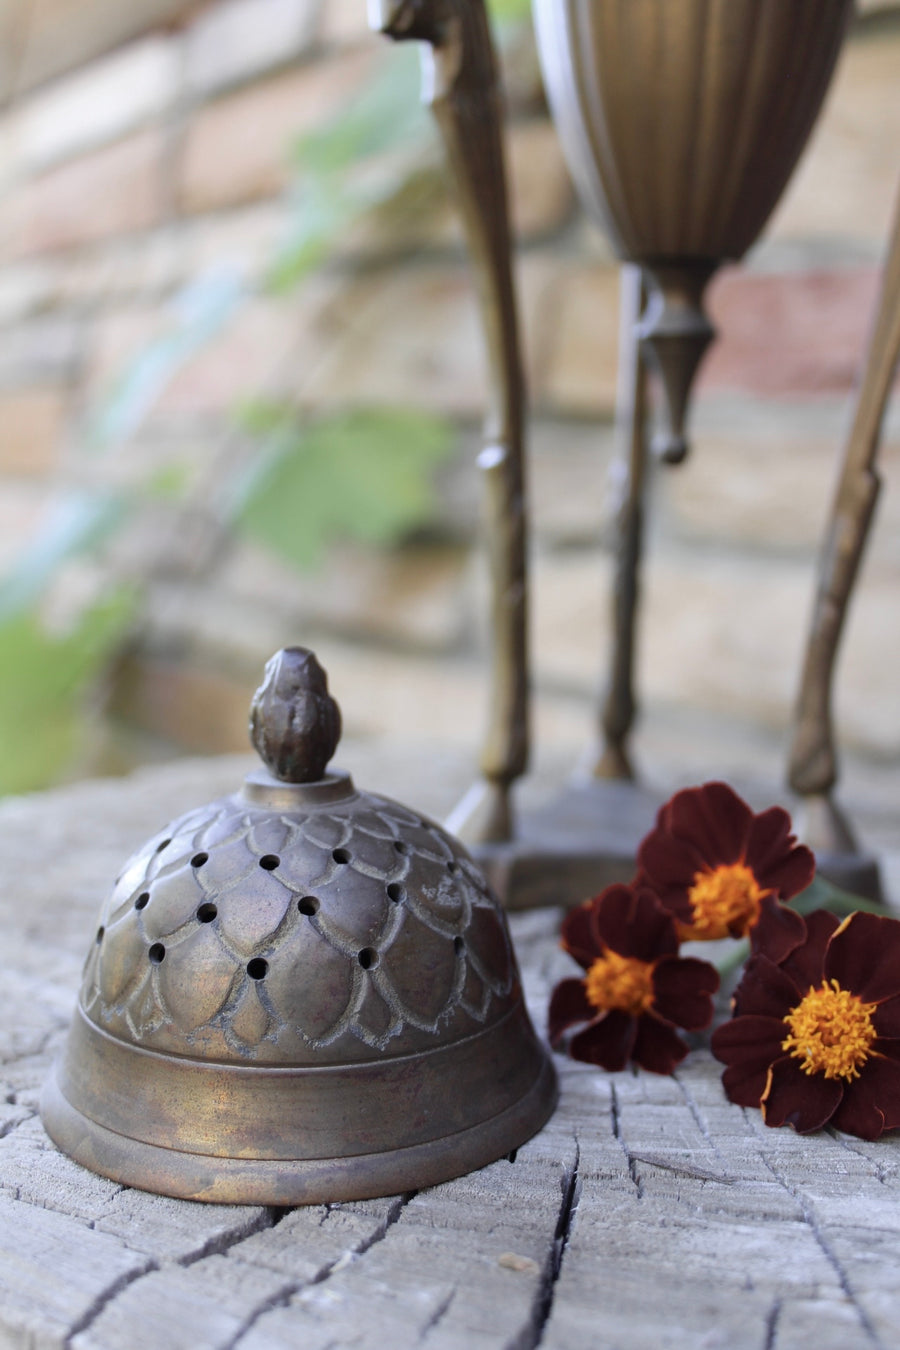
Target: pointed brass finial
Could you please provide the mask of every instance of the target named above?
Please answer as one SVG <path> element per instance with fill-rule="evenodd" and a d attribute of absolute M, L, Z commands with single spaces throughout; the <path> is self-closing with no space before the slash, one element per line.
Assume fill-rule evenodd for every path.
<path fill-rule="evenodd" d="M 664 426 L 653 440 L 653 451 L 664 463 L 679 464 L 687 457 L 688 447 L 685 426 L 691 389 L 704 354 L 715 336 L 715 331 L 703 307 L 703 294 L 716 264 L 700 262 L 691 264 L 649 267 L 647 272 L 650 288 L 649 302 L 637 330 L 642 349 L 661 376 L 664 394 Z"/>
<path fill-rule="evenodd" d="M 289 783 L 311 783 L 321 779 L 340 739 L 341 717 L 339 706 L 328 692 L 326 674 L 311 651 L 297 646 L 280 650 L 267 662 L 263 680 L 251 702 L 249 728 L 253 745 L 273 775 L 281 781 Z"/>

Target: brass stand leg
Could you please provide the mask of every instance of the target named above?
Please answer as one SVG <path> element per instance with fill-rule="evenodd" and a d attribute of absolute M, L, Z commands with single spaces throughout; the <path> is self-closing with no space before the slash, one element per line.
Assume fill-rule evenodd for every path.
<path fill-rule="evenodd" d="M 395 39 L 415 39 L 427 44 L 423 51 L 424 98 L 429 102 L 441 132 L 454 178 L 476 275 L 491 369 L 491 406 L 479 465 L 484 476 L 492 592 L 492 668 L 489 729 L 481 758 L 482 781 L 474 786 L 448 819 L 447 826 L 471 843 L 501 842 L 512 838 L 511 785 L 528 767 L 528 721 L 526 525 L 524 466 L 524 389 L 511 261 L 511 243 L 501 129 L 501 104 L 497 72 L 484 0 L 370 0 L 370 23 Z"/>
<path fill-rule="evenodd" d="M 876 317 L 862 373 L 851 430 L 845 450 L 841 475 L 820 559 L 816 598 L 796 711 L 789 763 L 789 783 L 806 801 L 805 837 L 812 849 L 836 855 L 854 855 L 857 850 L 852 831 L 830 796 L 838 777 L 832 714 L 832 690 L 834 665 L 848 605 L 870 527 L 881 482 L 875 466 L 884 412 L 900 353 L 900 206 L 898 202 Z"/>
<path fill-rule="evenodd" d="M 626 745 L 637 711 L 634 687 L 636 625 L 639 596 L 639 572 L 642 552 L 644 487 L 646 460 L 646 369 L 637 330 L 644 303 L 645 289 L 640 266 L 625 264 L 620 273 L 620 317 L 619 362 L 616 409 L 616 431 L 619 444 L 615 483 L 619 498 L 616 515 L 616 556 L 612 611 L 612 638 L 608 680 L 600 718 L 601 748 L 593 770 L 595 778 L 630 780 L 635 777 Z"/>

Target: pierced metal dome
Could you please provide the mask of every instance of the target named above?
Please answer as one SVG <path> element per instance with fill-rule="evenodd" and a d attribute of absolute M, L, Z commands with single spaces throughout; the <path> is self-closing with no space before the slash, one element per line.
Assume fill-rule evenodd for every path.
<path fill-rule="evenodd" d="M 251 711 L 251 735 L 273 772 L 252 773 L 239 793 L 181 817 L 152 839 L 126 865 L 105 905 L 87 960 L 79 1005 L 67 1045 L 41 1100 L 45 1127 L 60 1147 L 88 1167 L 134 1186 L 195 1199 L 282 1204 L 361 1198 L 430 1184 L 487 1163 L 518 1146 L 546 1121 L 556 1100 L 554 1074 L 528 1020 L 504 915 L 465 848 L 433 822 L 389 799 L 356 791 L 348 775 L 325 770 L 340 733 L 340 716 L 314 655 L 290 648 L 272 659 Z"/>

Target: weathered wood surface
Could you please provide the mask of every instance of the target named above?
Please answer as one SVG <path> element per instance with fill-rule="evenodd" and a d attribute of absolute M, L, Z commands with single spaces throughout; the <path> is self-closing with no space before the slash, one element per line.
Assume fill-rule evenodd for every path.
<path fill-rule="evenodd" d="M 0 931 L 3 941 L 0 1035 L 0 1347 L 74 1347 L 78 1350 L 335 1349 L 342 1347 L 514 1350 L 660 1350 L 665 1347 L 847 1350 L 900 1345 L 900 1139 L 868 1144 L 829 1132 L 811 1140 L 764 1128 L 758 1116 L 725 1101 L 714 1061 L 698 1050 L 675 1080 L 623 1073 L 614 1077 L 560 1061 L 563 1099 L 550 1125 L 512 1159 L 431 1191 L 363 1203 L 283 1211 L 205 1206 L 153 1197 L 97 1178 L 62 1157 L 45 1137 L 36 1114 L 38 1090 L 71 1015 L 81 963 L 102 896 L 127 852 L 172 815 L 232 787 L 242 766 L 234 760 L 148 771 L 128 782 L 97 783 L 0 805 Z M 514 931 L 534 1017 L 543 1021 L 548 987 L 569 966 L 555 942 L 556 914 L 542 911 L 514 917 Z M 453 799 L 457 784 L 431 770 L 418 774 L 381 760 L 377 786 L 435 812 Z"/>

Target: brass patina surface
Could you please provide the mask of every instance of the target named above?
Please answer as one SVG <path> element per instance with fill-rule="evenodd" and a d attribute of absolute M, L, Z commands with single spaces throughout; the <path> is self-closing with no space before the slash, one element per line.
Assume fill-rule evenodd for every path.
<path fill-rule="evenodd" d="M 805 799 L 804 835 L 817 854 L 825 854 L 848 888 L 872 892 L 859 880 L 861 871 L 878 876 L 874 861 L 860 854 L 853 832 L 832 796 L 838 775 L 832 708 L 835 665 L 853 589 L 873 520 L 881 483 L 877 462 L 885 412 L 900 357 L 900 202 L 898 198 L 869 345 L 862 366 L 851 426 L 844 450 L 836 493 L 820 554 L 815 600 L 802 673 L 789 760 L 789 785 Z"/>
<path fill-rule="evenodd" d="M 512 245 L 502 132 L 502 103 L 498 72 L 484 0 L 370 0 L 371 24 L 397 41 L 414 40 L 423 46 L 423 98 L 430 105 L 443 141 L 475 275 L 489 365 L 489 401 L 484 447 L 478 461 L 482 478 L 491 584 L 491 655 L 488 729 L 481 755 L 481 777 L 451 815 L 447 825 L 469 844 L 506 841 L 514 834 L 510 787 L 527 769 L 529 749 L 527 620 L 527 520 L 524 440 L 526 396 L 512 264 Z"/>
<path fill-rule="evenodd" d="M 50 1136 L 76 1160 L 114 1179 L 167 1194 L 214 1201 L 289 1204 L 363 1198 L 428 1185 L 485 1164 L 518 1146 L 546 1121 L 555 1103 L 555 1076 L 529 1022 L 504 916 L 477 867 L 461 845 L 438 825 L 389 799 L 356 791 L 349 776 L 324 769 L 341 728 L 339 714 L 312 654 L 292 648 L 272 660 L 250 716 L 255 745 L 284 778 L 258 771 L 238 793 L 176 819 L 129 860 L 105 904 L 87 960 L 79 1005 L 63 1056 L 42 1098 L 42 1115 Z"/>

